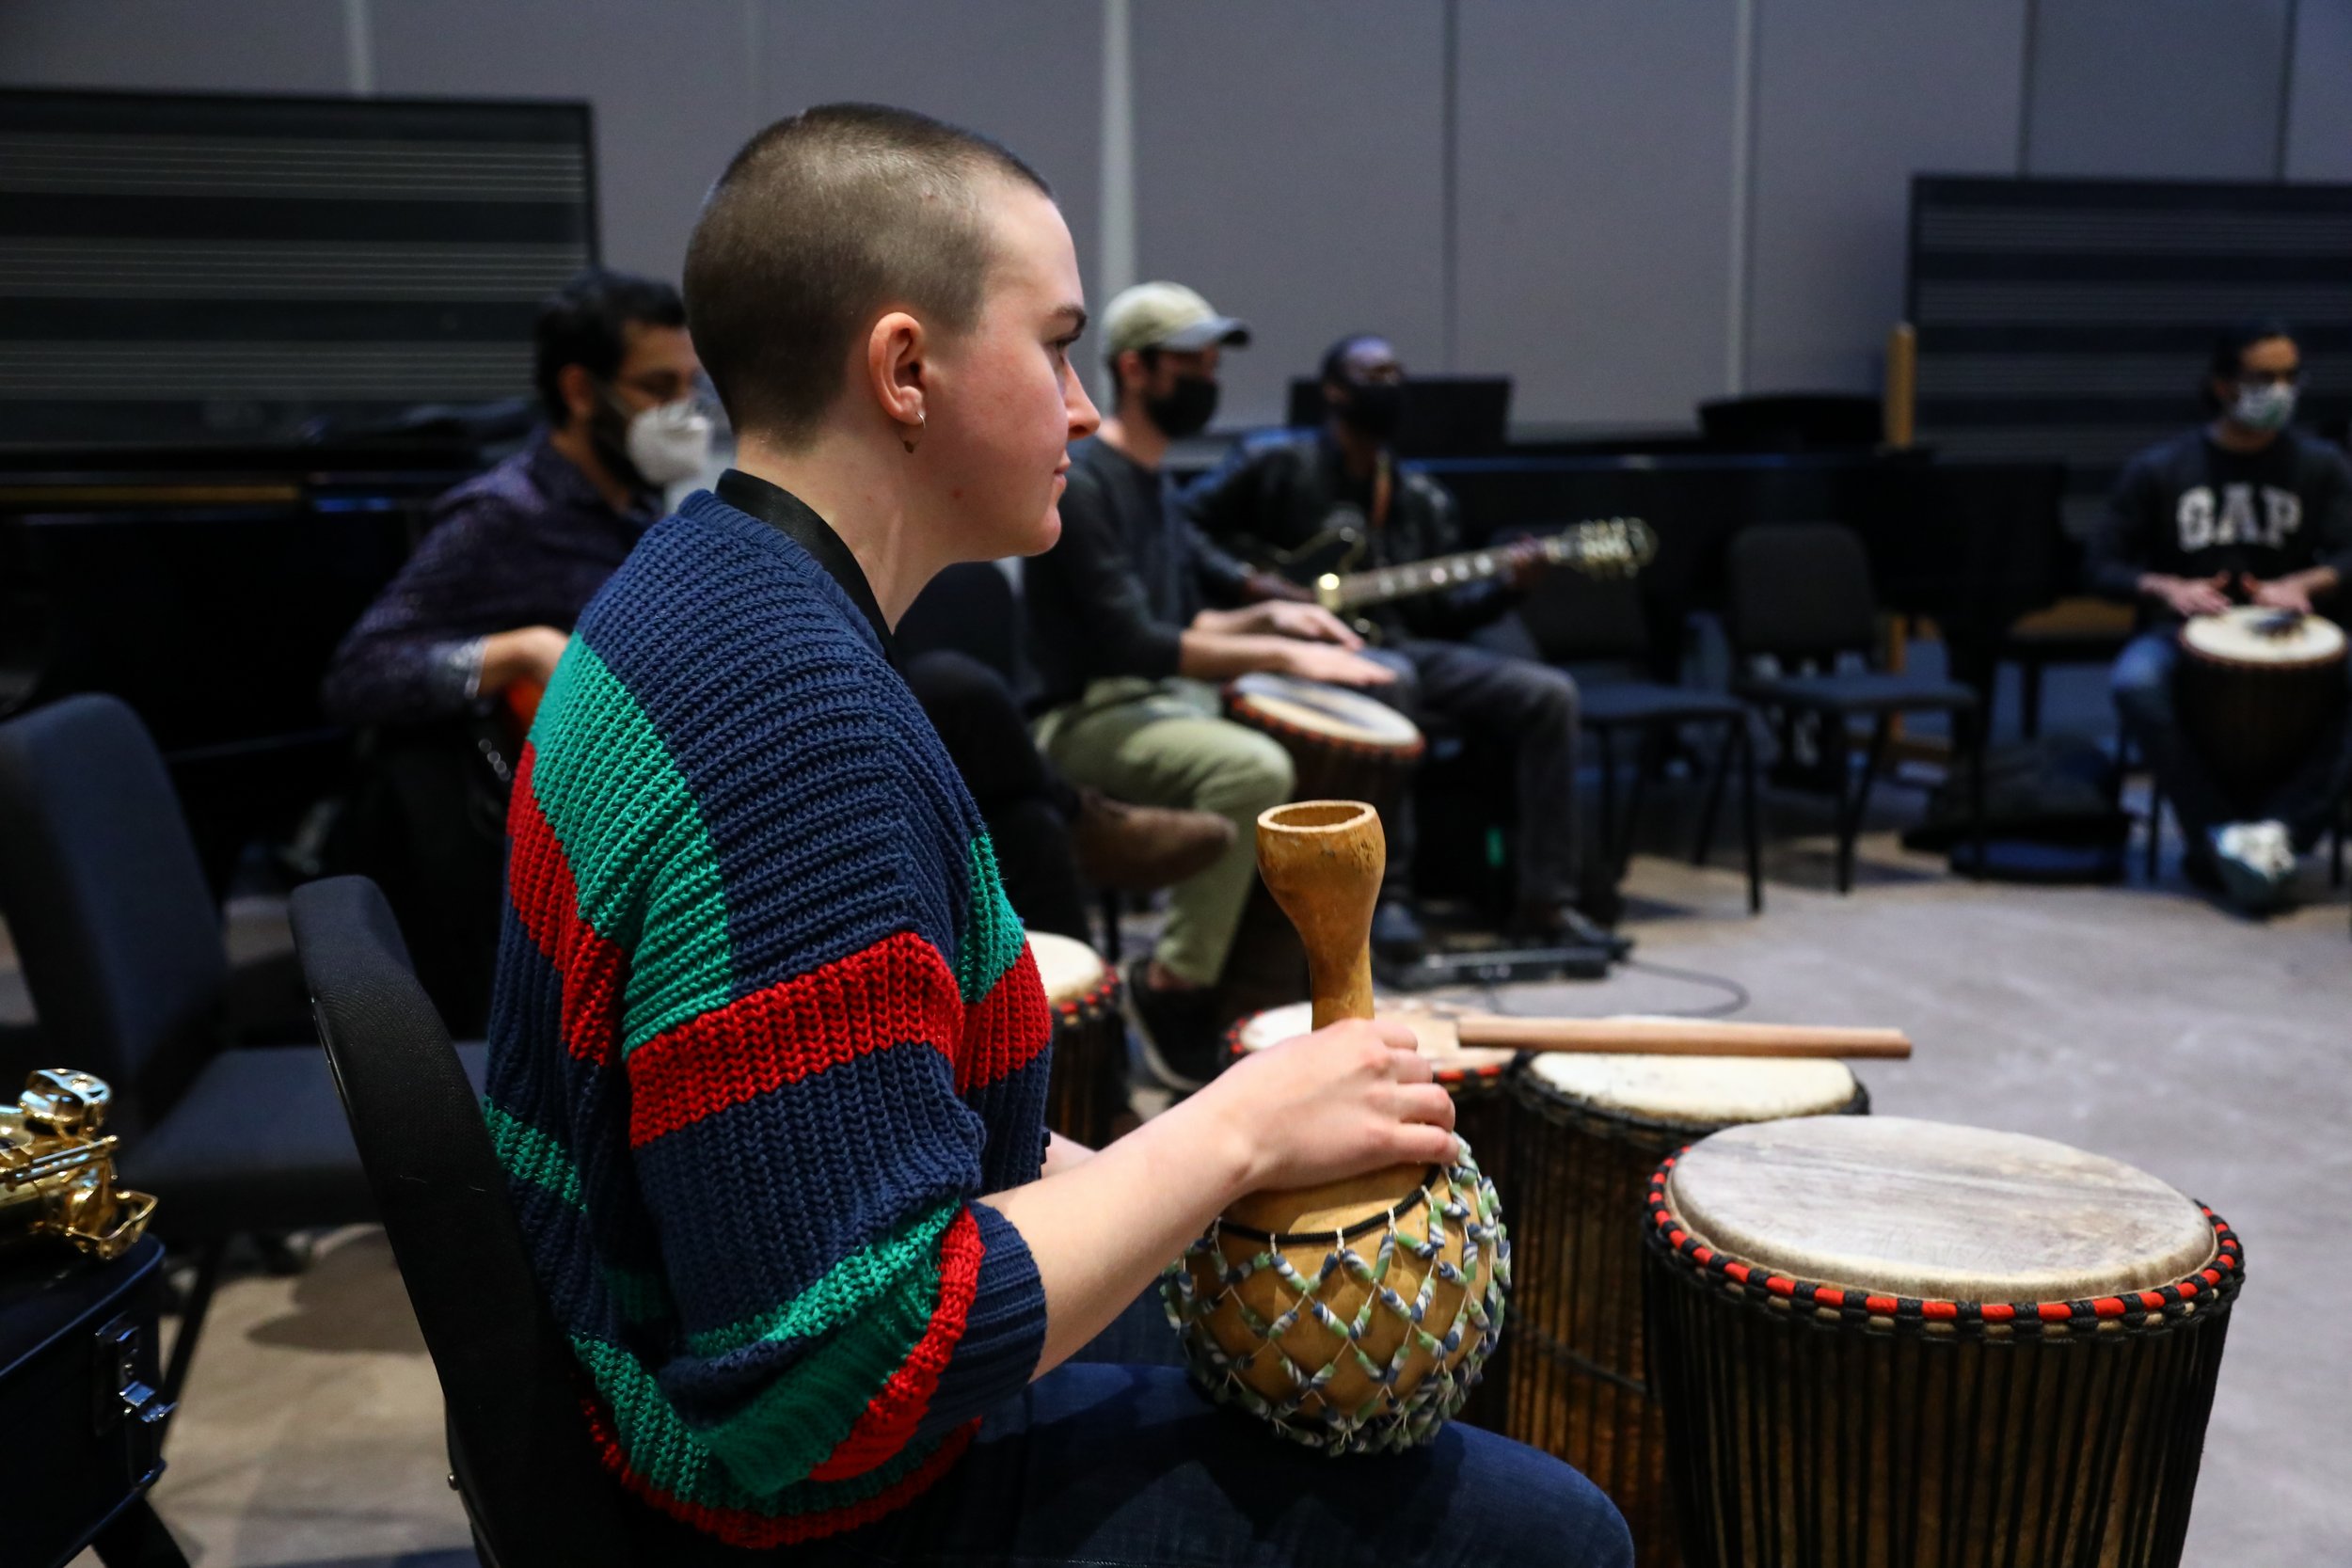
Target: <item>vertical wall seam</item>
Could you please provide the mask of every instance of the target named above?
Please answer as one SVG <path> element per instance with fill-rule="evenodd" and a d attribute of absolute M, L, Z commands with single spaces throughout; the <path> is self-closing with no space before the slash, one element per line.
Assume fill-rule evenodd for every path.
<path fill-rule="evenodd" d="M 1753 262 L 1752 227 L 1755 186 L 1755 154 L 1758 17 L 1756 0 L 1738 0 L 1736 10 L 1732 146 L 1732 182 L 1729 221 L 1730 270 L 1726 319 L 1725 392 L 1735 396 L 1746 390 L 1749 349 L 1749 323 Z"/>
<path fill-rule="evenodd" d="M 375 95 L 376 87 L 372 18 L 369 0 L 343 0 L 342 7 L 348 91 L 354 96 L 368 97 Z"/>
<path fill-rule="evenodd" d="M 2025 0 L 2024 27 L 2021 53 L 2021 90 L 2016 165 L 2016 173 L 2021 179 L 2031 174 L 2031 145 L 2039 23 L 2039 0 Z"/>
<path fill-rule="evenodd" d="M 2274 163 L 2274 178 L 2281 182 L 2287 179 L 2291 139 L 2293 92 L 2299 27 L 2299 0 L 2288 0 L 2282 45 L 2278 125 Z"/>
<path fill-rule="evenodd" d="M 1103 0 L 1102 114 L 1100 147 L 1100 263 L 1097 311 L 1112 296 L 1137 280 L 1137 209 L 1136 200 L 1134 82 L 1130 0 Z M 1106 366 L 1102 372 L 1105 398 L 1116 394 Z"/>
<path fill-rule="evenodd" d="M 1440 275 L 1442 364 L 1449 372 L 1458 372 L 1459 312 L 1459 211 L 1458 207 L 1459 147 L 1459 0 L 1446 0 L 1443 8 L 1440 204 Z"/>

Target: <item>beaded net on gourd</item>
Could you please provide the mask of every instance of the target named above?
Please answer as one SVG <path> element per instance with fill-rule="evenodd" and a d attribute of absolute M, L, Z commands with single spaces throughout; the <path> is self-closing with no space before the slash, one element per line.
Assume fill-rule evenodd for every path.
<path fill-rule="evenodd" d="M 1285 1437 L 1334 1453 L 1403 1449 L 1424 1442 L 1462 1406 L 1501 1335 L 1510 1251 L 1495 1192 L 1464 1144 L 1459 1162 L 1437 1171 L 1414 1196 L 1343 1231 L 1270 1235 L 1219 1221 L 1161 1279 L 1164 1305 L 1186 1349 L 1192 1376 L 1213 1398 L 1258 1415 Z"/>

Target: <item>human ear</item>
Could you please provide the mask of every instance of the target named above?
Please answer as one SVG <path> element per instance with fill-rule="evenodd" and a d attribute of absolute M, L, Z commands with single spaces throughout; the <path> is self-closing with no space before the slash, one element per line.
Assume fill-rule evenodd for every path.
<path fill-rule="evenodd" d="M 574 363 L 560 367 L 557 375 L 557 390 L 566 411 L 566 423 L 570 426 L 583 425 L 594 417 L 598 400 L 598 394 L 595 377 L 583 364 Z"/>
<path fill-rule="evenodd" d="M 879 317 L 870 329 L 866 342 L 866 372 L 870 392 L 888 420 L 911 429 L 920 428 L 925 420 L 926 377 L 923 370 L 928 340 L 922 323 L 904 311 L 892 311 Z"/>

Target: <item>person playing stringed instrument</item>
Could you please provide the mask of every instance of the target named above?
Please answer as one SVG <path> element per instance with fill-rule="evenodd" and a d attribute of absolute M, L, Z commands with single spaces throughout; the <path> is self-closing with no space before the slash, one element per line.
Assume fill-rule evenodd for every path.
<path fill-rule="evenodd" d="M 1518 897 L 1514 932 L 1536 941 L 1612 942 L 1573 907 L 1579 856 L 1574 795 L 1580 696 L 1566 673 L 1459 640 L 1502 615 L 1543 565 L 1535 546 L 1518 548 L 1501 573 L 1364 611 L 1381 637 L 1372 657 L 1398 671 L 1399 680 L 1379 694 L 1414 719 L 1432 713 L 1508 744 L 1516 756 Z M 1296 549 L 1342 526 L 1361 533 L 1373 566 L 1391 566 L 1453 553 L 1462 547 L 1454 502 L 1434 480 L 1398 467 L 1392 446 L 1406 393 L 1405 370 L 1392 345 L 1376 335 L 1357 334 L 1332 344 L 1321 366 L 1327 418 L 1317 433 L 1285 432 L 1247 441 L 1181 498 L 1186 515 L 1211 539 L 1227 547 Z M 1408 807 L 1391 832 L 1391 871 L 1374 930 L 1375 946 L 1391 958 L 1410 958 L 1423 943 L 1410 898 L 1413 815 Z"/>

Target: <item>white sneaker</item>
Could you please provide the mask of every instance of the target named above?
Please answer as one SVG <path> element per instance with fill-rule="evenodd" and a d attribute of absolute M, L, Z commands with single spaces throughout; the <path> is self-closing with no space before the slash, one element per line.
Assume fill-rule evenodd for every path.
<path fill-rule="evenodd" d="M 2283 828 L 2275 842 L 2269 830 L 2278 826 L 2272 823 L 2232 823 L 2209 830 L 2209 839 L 2227 899 L 2236 908 L 2250 913 L 2269 912 L 2283 900 L 2285 876 L 2293 870 L 2292 845 L 2286 845 L 2287 862 L 2283 873 L 2279 867 L 2280 846 L 2283 841 Z"/>
<path fill-rule="evenodd" d="M 2284 882 L 2292 879 L 2297 867 L 2298 858 L 2294 847 L 2291 833 L 2283 823 L 2276 820 L 2267 820 L 2250 825 L 2257 837 L 2257 847 L 2275 880 Z"/>

